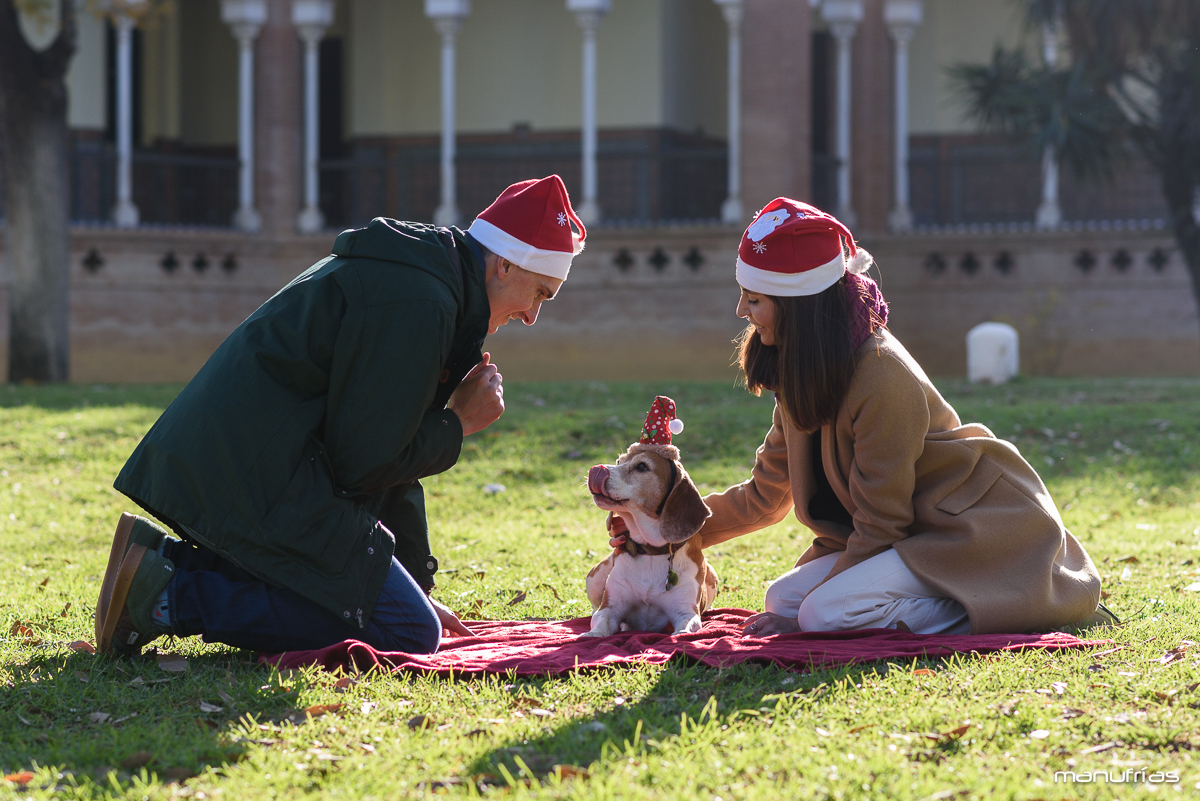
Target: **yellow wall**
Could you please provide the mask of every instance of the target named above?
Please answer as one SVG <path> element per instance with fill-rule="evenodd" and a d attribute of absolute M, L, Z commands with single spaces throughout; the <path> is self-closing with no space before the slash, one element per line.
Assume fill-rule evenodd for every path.
<path fill-rule="evenodd" d="M 725 24 L 712 0 L 615 0 L 597 35 L 597 117 L 600 128 L 671 126 L 723 135 L 725 112 Z M 507 131 L 520 122 L 538 129 L 576 129 L 580 126 L 581 32 L 563 0 L 477 0 L 457 39 L 457 129 L 463 133 Z M 435 134 L 440 130 L 440 40 L 419 1 L 349 0 L 346 22 L 347 136 Z"/>
<path fill-rule="evenodd" d="M 68 94 L 68 125 L 72 128 L 102 130 L 106 127 L 107 116 L 106 105 L 106 57 L 105 22 L 83 8 L 77 6 L 77 30 L 76 51 L 66 75 L 66 82 Z"/>
<path fill-rule="evenodd" d="M 961 62 L 983 63 L 989 60 L 997 41 L 1010 47 L 1022 38 L 1022 10 L 1019 4 L 1000 0 L 925 0 L 923 22 L 916 32 L 910 47 L 910 133 L 917 134 L 975 132 L 979 127 L 964 118 L 945 72 L 946 68 Z"/>
<path fill-rule="evenodd" d="M 238 50 L 230 28 L 220 20 L 219 0 L 180 0 L 178 4 L 180 35 L 180 131 L 182 144 L 200 146 L 235 145 L 237 140 Z"/>
<path fill-rule="evenodd" d="M 151 15 L 141 23 L 143 48 L 142 55 L 142 123 L 143 145 L 151 145 L 157 140 L 178 140 L 181 134 L 180 121 L 180 36 L 179 13 L 177 6 L 172 3 L 162 6 L 160 11 Z"/>

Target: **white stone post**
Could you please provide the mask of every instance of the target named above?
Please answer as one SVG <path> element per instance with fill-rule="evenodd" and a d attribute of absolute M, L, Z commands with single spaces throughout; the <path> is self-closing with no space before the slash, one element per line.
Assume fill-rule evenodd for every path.
<path fill-rule="evenodd" d="M 837 215 L 848 227 L 856 224 L 856 215 L 853 209 L 851 190 L 851 45 L 857 26 L 863 18 L 863 8 L 861 0 L 826 0 L 822 5 L 822 15 L 828 24 L 836 42 L 837 67 L 836 72 L 836 143 L 838 199 Z"/>
<path fill-rule="evenodd" d="M 261 216 L 254 206 L 254 43 L 267 19 L 267 0 L 221 0 L 221 19 L 230 26 L 239 46 L 238 148 L 239 152 L 239 204 L 233 216 L 233 226 L 244 231 L 258 232 L 262 225 Z"/>
<path fill-rule="evenodd" d="M 603 16 L 611 9 L 611 0 L 567 0 L 567 9 L 573 13 L 583 34 L 582 51 L 582 159 L 581 165 L 583 197 L 577 214 L 586 225 L 598 223 L 602 217 L 598 201 L 596 93 L 596 33 Z"/>
<path fill-rule="evenodd" d="M 1053 145 L 1047 145 L 1043 153 L 1042 166 L 1043 179 L 1042 200 L 1036 215 L 1036 227 L 1040 230 L 1053 230 L 1062 223 L 1062 214 L 1059 202 L 1059 168 L 1056 151 Z M 1054 24 L 1045 24 L 1043 28 L 1043 58 L 1047 67 L 1053 68 L 1057 61 L 1057 36 Z"/>
<path fill-rule="evenodd" d="M 894 206 L 889 216 L 889 227 L 892 231 L 901 232 L 911 230 L 913 221 L 910 204 L 908 159 L 909 154 L 908 45 L 922 19 L 922 0 L 887 0 L 884 11 L 885 22 L 895 46 L 895 99 L 895 175 Z"/>
<path fill-rule="evenodd" d="M 442 226 L 457 225 L 460 217 L 456 202 L 455 147 L 456 122 L 455 117 L 455 59 L 456 37 L 463 21 L 471 12 L 471 0 L 425 0 L 425 13 L 432 21 L 442 40 L 441 57 L 441 201 L 434 213 L 434 224 Z"/>
<path fill-rule="evenodd" d="M 116 200 L 112 214 L 113 221 L 119 228 L 132 228 L 138 226 L 140 218 L 139 211 L 132 199 L 132 93 L 133 89 L 132 62 L 132 34 L 136 24 L 135 18 L 123 10 L 115 10 L 112 16 L 117 36 L 116 125 L 117 153 Z"/>
<path fill-rule="evenodd" d="M 740 191 L 741 175 L 740 147 L 741 99 L 741 26 L 743 18 L 743 0 L 714 0 L 721 8 L 728 27 L 727 109 L 728 147 L 727 197 L 721 207 L 721 221 L 735 226 L 743 221 L 743 209 Z"/>
<path fill-rule="evenodd" d="M 301 233 L 316 233 L 324 227 L 324 218 L 319 206 L 319 45 L 325 31 L 333 23 L 334 11 L 333 0 L 292 0 L 292 21 L 304 46 L 304 205 L 297 217 L 297 230 Z"/>

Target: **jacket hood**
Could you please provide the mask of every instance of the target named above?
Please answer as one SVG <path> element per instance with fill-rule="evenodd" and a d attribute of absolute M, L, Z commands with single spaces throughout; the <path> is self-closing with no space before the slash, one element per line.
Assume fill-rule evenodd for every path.
<path fill-rule="evenodd" d="M 422 270 L 437 278 L 451 288 L 457 298 L 462 293 L 462 283 L 457 270 L 439 239 L 437 227 L 429 224 L 398 221 L 390 218 L 376 217 L 365 228 L 346 230 L 337 236 L 331 253 L 339 257 L 363 258 L 393 262 Z M 468 248 L 459 248 L 459 252 L 466 260 L 463 265 L 464 271 L 475 261 Z M 451 229 L 456 239 L 461 240 L 462 233 Z"/>

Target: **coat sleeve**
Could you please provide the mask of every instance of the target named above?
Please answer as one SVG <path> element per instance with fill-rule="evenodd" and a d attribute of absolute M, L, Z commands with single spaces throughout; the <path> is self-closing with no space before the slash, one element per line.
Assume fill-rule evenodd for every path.
<path fill-rule="evenodd" d="M 720 493 L 711 494 L 703 499 L 713 513 L 699 532 L 701 548 L 706 548 L 750 532 L 773 525 L 783 519 L 794 506 L 789 479 L 787 447 L 783 430 L 784 421 L 777 404 L 773 416 L 773 424 L 762 445 L 758 448 L 751 478 Z"/>
<path fill-rule="evenodd" d="M 889 548 L 896 542 L 908 536 L 914 519 L 913 498 L 916 480 L 916 464 L 923 451 L 930 418 L 928 401 L 921 383 L 900 363 L 885 356 L 881 371 L 872 371 L 873 379 L 858 387 L 852 387 L 847 399 L 854 447 L 848 474 L 848 489 L 856 508 L 853 514 L 854 530 L 847 539 L 845 549 L 830 572 L 830 577 Z"/>
<path fill-rule="evenodd" d="M 452 343 L 454 312 L 434 302 L 413 300 L 353 310 L 347 314 L 337 335 L 331 369 L 324 434 L 338 489 L 353 493 L 374 494 L 384 489 L 447 470 L 457 461 L 462 445 L 462 426 L 456 414 L 445 408 L 431 408 Z"/>

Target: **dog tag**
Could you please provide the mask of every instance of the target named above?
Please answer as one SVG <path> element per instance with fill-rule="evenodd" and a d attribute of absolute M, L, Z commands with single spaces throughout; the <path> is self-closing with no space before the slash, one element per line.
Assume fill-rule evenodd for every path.
<path fill-rule="evenodd" d="M 679 578 L 677 574 L 673 570 L 669 570 L 667 577 L 666 588 L 668 590 L 678 584 Z"/>

